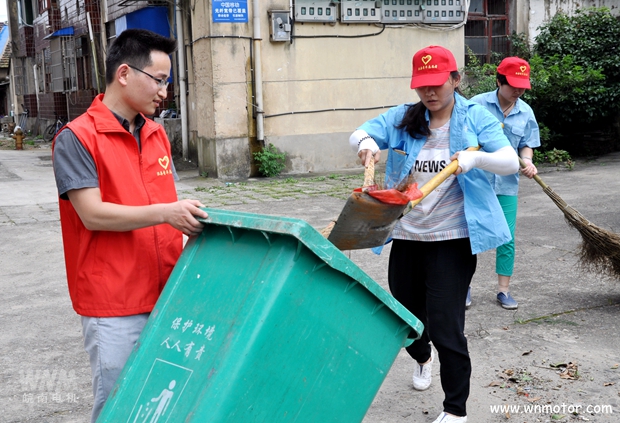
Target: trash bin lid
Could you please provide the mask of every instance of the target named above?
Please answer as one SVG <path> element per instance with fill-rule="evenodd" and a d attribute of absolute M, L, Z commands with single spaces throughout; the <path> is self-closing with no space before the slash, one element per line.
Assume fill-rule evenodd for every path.
<path fill-rule="evenodd" d="M 220 209 L 201 208 L 209 214 L 207 219 L 199 218 L 198 220 L 206 224 L 220 225 L 259 231 L 269 239 L 269 234 L 289 235 L 294 237 L 298 240 L 329 266 L 349 276 L 364 287 L 396 314 L 415 331 L 416 335 L 414 339 L 418 339 L 423 331 L 423 324 L 389 293 L 349 259 L 337 248 L 308 223 L 300 219 L 285 217 L 264 215 Z"/>

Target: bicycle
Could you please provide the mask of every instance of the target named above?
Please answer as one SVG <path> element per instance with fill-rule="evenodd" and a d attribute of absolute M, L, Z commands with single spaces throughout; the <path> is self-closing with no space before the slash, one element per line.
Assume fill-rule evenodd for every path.
<path fill-rule="evenodd" d="M 68 122 L 64 120 L 64 118 L 57 116 L 55 123 L 48 125 L 45 129 L 43 135 L 44 142 L 48 142 L 52 141 L 55 136 L 61 128 L 65 126 Z"/>

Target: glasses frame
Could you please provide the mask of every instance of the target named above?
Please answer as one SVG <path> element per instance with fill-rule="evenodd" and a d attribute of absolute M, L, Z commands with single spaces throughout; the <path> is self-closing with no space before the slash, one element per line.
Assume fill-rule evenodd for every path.
<path fill-rule="evenodd" d="M 170 83 L 166 80 L 170 77 L 166 77 L 165 79 L 158 78 L 145 71 L 134 66 L 129 64 L 127 64 L 128 67 L 142 73 L 146 75 L 152 79 L 157 82 L 159 88 L 161 88 L 166 89 Z"/>

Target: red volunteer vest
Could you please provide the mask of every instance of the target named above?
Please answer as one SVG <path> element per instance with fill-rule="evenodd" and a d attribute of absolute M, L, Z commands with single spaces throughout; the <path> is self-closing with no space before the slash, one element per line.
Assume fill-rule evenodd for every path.
<path fill-rule="evenodd" d="M 66 268 L 70 296 L 75 310 L 79 315 L 95 317 L 107 317 L 124 316 L 151 312 L 182 250 L 182 233 L 166 224 L 125 232 L 90 231 L 85 228 L 70 201 L 60 199 L 59 204 Z M 67 125 L 93 157 L 97 170 L 102 201 L 133 206 L 175 202 L 177 198 L 173 175 L 171 169 L 171 148 L 164 129 L 158 124 L 148 119 L 140 132 L 142 151 L 139 151 L 136 139 L 122 127 L 112 113 L 102 102 L 103 93 L 95 98 L 89 109 L 82 115 Z"/>

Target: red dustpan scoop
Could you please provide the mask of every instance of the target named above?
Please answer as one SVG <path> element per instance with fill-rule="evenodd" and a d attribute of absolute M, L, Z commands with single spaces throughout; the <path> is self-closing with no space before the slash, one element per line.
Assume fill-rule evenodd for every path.
<path fill-rule="evenodd" d="M 411 183 L 403 192 L 395 188 L 387 189 L 379 189 L 376 184 L 369 187 L 363 187 L 355 189 L 354 192 L 366 192 L 367 194 L 385 204 L 398 205 L 405 205 L 412 201 L 416 200 L 423 197 L 423 193 L 418 188 L 418 183 Z"/>
<path fill-rule="evenodd" d="M 336 247 L 342 250 L 362 249 L 376 247 L 384 244 L 403 212 L 411 202 L 423 198 L 423 193 L 419 190 L 416 183 L 408 183 L 403 187 L 388 189 L 380 189 L 374 183 L 374 164 L 366 168 L 364 186 L 355 190 L 349 198 L 338 218 L 333 224 L 325 228 L 322 232 Z"/>

